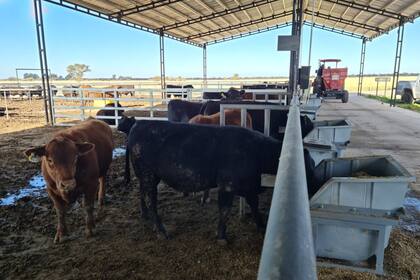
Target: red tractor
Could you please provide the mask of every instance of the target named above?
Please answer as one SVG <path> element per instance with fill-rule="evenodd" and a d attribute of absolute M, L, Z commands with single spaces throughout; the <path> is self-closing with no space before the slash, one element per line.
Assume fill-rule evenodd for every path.
<path fill-rule="evenodd" d="M 345 81 L 348 72 L 348 68 L 338 68 L 338 63 L 342 61 L 339 59 L 319 59 L 319 69 L 316 71 L 317 75 L 313 83 L 313 93 L 319 97 L 341 99 L 344 104 L 348 102 L 349 95 L 348 91 L 344 89 Z M 326 63 L 335 63 L 335 69 L 330 66 L 326 67 Z"/>

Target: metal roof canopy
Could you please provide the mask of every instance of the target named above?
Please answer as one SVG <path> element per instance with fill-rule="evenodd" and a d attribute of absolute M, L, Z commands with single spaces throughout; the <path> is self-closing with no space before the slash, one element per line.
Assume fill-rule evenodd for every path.
<path fill-rule="evenodd" d="M 162 31 L 164 36 L 199 47 L 259 33 L 290 25 L 292 18 L 292 10 L 293 0 L 150 0 L 43 0 L 65 7 L 159 35 Z M 315 0 L 314 11 L 313 9 L 312 0 L 305 0 L 303 7 L 303 22 L 309 24 L 313 10 L 315 27 L 359 38 L 373 39 L 397 27 L 402 23 L 411 22 L 420 15 L 420 1 L 416 0 Z"/>

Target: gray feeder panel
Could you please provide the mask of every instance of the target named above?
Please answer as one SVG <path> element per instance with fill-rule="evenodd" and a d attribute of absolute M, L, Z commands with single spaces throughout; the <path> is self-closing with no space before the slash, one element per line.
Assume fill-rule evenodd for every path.
<path fill-rule="evenodd" d="M 384 250 L 387 246 L 392 226 L 398 223 L 398 217 L 401 213 L 404 198 L 410 182 L 414 182 L 415 178 L 403 167 L 390 156 L 369 156 L 363 157 L 328 159 L 321 162 L 314 170 L 315 181 L 322 186 L 310 200 L 312 221 L 314 232 L 315 249 L 317 256 L 322 257 L 358 262 L 364 261 L 373 255 L 377 256 L 376 270 L 362 269 L 358 270 L 375 272 L 379 274 L 383 274 L 383 262 Z M 352 177 L 354 173 L 363 171 L 373 177 Z M 328 266 L 341 266 L 334 264 L 329 264 Z"/>
<path fill-rule="evenodd" d="M 311 121 L 312 119 L 312 121 L 316 119 L 316 113 L 317 113 L 316 111 L 308 110 L 303 110 L 303 107 L 300 113 L 302 114 L 300 115 L 304 115 L 307 116 Z"/>
<path fill-rule="evenodd" d="M 314 129 L 305 136 L 303 140 L 306 141 L 316 140 L 320 140 L 326 143 L 331 144 L 346 145 L 349 143 L 351 135 L 351 125 L 350 121 L 346 120 L 328 120 L 324 121 L 317 121 L 313 122 L 314 124 Z"/>
<path fill-rule="evenodd" d="M 337 149 L 339 149 L 334 145 L 330 145 L 326 144 L 321 141 L 317 141 L 305 142 L 304 140 L 303 146 L 304 144 L 304 148 L 308 151 L 316 166 L 323 160 L 326 159 L 330 159 L 337 158 L 341 152 L 339 153 Z"/>
<path fill-rule="evenodd" d="M 311 106 L 317 106 L 319 108 L 321 105 L 321 99 L 319 98 L 313 97 L 311 97 L 307 99 L 306 105 Z"/>

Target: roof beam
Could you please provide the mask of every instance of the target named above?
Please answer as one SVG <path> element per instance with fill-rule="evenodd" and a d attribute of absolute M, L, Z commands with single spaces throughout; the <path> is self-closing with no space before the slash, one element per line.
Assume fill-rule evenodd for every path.
<path fill-rule="evenodd" d="M 178 10 L 173 7 L 169 6 L 165 6 L 164 9 L 166 9 L 176 14 L 178 15 L 176 16 L 180 16 L 185 19 L 188 19 L 188 16 Z M 200 22 L 199 27 L 202 29 L 209 29 L 208 27 L 201 23 Z M 189 26 L 185 28 L 187 28 L 193 30 L 195 31 L 193 32 L 201 32 L 197 30 L 198 29 L 191 26 Z M 171 22 L 175 22 L 177 20 L 173 19 L 175 18 L 169 17 Z M 158 12 L 156 11 L 152 11 L 156 13 Z"/>
<path fill-rule="evenodd" d="M 314 24 L 310 22 L 306 21 L 305 20 L 304 25 L 311 26 L 313 25 L 316 28 L 339 34 L 341 35 L 345 35 L 351 37 L 359 39 L 361 39 L 365 38 L 364 36 L 357 34 L 345 31 L 345 30 L 336 29 L 331 27 L 326 26 L 314 23 Z"/>
<path fill-rule="evenodd" d="M 183 40 L 188 40 L 186 41 L 197 39 L 203 37 L 204 37 L 223 32 L 234 30 L 256 24 L 261 23 L 265 21 L 276 19 L 292 15 L 292 11 L 286 11 L 288 12 L 284 12 L 255 20 L 253 20 L 235 25 L 233 25 L 225 27 L 215 30 L 213 30 L 192 35 L 187 37 L 184 37 Z"/>
<path fill-rule="evenodd" d="M 203 14 L 192 7 L 188 5 L 184 2 L 179 2 L 176 4 L 180 6 L 184 9 L 186 9 L 188 10 L 194 14 L 198 16 L 202 16 Z M 207 22 L 213 26 L 213 27 L 220 28 L 220 26 L 213 21 L 211 20 Z M 206 27 L 208 28 L 207 25 Z"/>
<path fill-rule="evenodd" d="M 122 18 L 123 16 L 127 16 L 133 14 L 140 13 L 148 10 L 152 10 L 156 8 L 164 6 L 181 1 L 183 0 L 156 0 L 158 1 L 153 1 L 147 4 L 141 5 L 136 6 L 132 8 L 121 10 L 120 11 L 109 14 L 109 16 L 117 18 Z"/>
<path fill-rule="evenodd" d="M 206 15 L 201 16 L 184 21 L 161 27 L 164 31 L 196 23 L 204 21 L 209 20 L 226 15 L 235 13 L 241 11 L 256 7 L 273 2 L 278 1 L 276 0 L 258 0 L 250 3 L 238 6 L 231 9 L 226 9 L 222 11 L 218 12 L 216 12 Z"/>
<path fill-rule="evenodd" d="M 228 10 L 228 8 L 224 3 L 219 0 L 216 0 L 216 2 L 226 10 Z M 239 19 L 234 13 L 230 13 L 230 15 L 239 23 L 242 21 L 240 20 Z M 249 28 L 246 29 L 249 31 Z"/>
<path fill-rule="evenodd" d="M 365 11 L 363 10 L 359 10 L 359 12 L 355 15 L 353 19 L 355 20 Z M 370 6 L 375 0 L 370 0 L 366 5 Z"/>
<path fill-rule="evenodd" d="M 385 17 L 387 17 L 397 19 L 403 18 L 404 16 L 400 14 L 384 9 L 381 9 L 373 7 L 372 6 L 354 2 L 353 1 L 343 0 L 325 0 L 323 1 L 341 5 L 347 7 L 349 7 L 363 11 L 381 15 Z"/>
<path fill-rule="evenodd" d="M 401 11 L 404 11 L 410 8 L 414 5 L 417 4 L 418 0 L 414 0 L 414 1 L 408 4 L 408 5 L 401 9 Z M 392 0 L 382 8 L 386 9 L 387 8 L 396 2 L 396 0 Z M 378 15 L 376 13 L 366 20 L 366 23 L 370 22 L 373 19 Z M 379 26 L 383 24 L 390 19 L 388 17 L 378 24 L 376 25 Z M 401 19 L 404 21 L 409 21 L 409 19 L 408 17 Z M 358 29 L 356 28 L 354 31 L 355 31 Z M 392 29 L 395 28 L 394 26 Z M 397 25 L 398 26 L 399 22 Z"/>
<path fill-rule="evenodd" d="M 270 27 L 259 29 L 249 32 L 239 34 L 223 38 L 224 39 L 219 39 L 206 43 L 206 45 L 210 45 L 218 43 L 220 43 L 228 41 L 245 37 L 270 31 L 285 27 L 290 26 L 291 24 L 291 22 L 287 22 L 282 24 L 272 26 Z"/>
<path fill-rule="evenodd" d="M 211 7 L 207 4 L 206 3 L 205 1 L 201 0 L 196 0 L 200 5 L 206 9 L 211 13 L 215 13 L 216 11 Z M 220 17 L 220 20 L 224 22 L 228 27 L 229 25 L 230 27 L 231 23 L 227 21 L 224 17 Z"/>
<path fill-rule="evenodd" d="M 324 14 L 320 12 L 314 12 L 314 15 L 325 20 L 324 22 L 327 20 L 335 21 L 341 23 L 343 23 L 347 25 L 356 26 L 356 27 L 365 29 L 377 32 L 379 32 L 383 31 L 381 28 L 363 23 L 355 21 L 345 19 L 340 17 L 336 17 L 329 14 Z M 305 14 L 310 15 L 312 14 L 312 10 L 305 10 Z"/>
<path fill-rule="evenodd" d="M 341 16 L 343 19 L 344 17 L 350 8 L 351 7 L 347 7 L 346 9 Z M 336 26 L 339 22 L 338 21 L 334 23 L 333 28 L 337 27 Z M 353 20 L 355 21 L 356 19 L 354 16 Z"/>
<path fill-rule="evenodd" d="M 109 15 L 87 7 L 77 4 L 72 3 L 64 0 L 43 0 L 46 2 L 53 4 L 73 10 L 93 16 L 116 23 L 130 27 L 139 30 L 145 31 L 154 34 L 158 34 L 160 33 L 156 30 L 142 26 L 138 24 L 131 22 L 127 20 L 118 20 L 109 16 Z M 202 47 L 202 45 L 195 43 L 186 41 L 178 37 L 166 34 L 164 34 L 165 37 L 184 43 L 195 46 Z"/>

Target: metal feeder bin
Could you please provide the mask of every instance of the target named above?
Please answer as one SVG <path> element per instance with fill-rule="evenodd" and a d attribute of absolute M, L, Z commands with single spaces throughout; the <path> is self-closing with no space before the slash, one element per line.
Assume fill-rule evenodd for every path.
<path fill-rule="evenodd" d="M 313 121 L 314 129 L 305 136 L 303 140 L 309 142 L 315 140 L 319 140 L 329 144 L 342 145 L 346 145 L 350 142 L 351 132 L 351 124 L 349 120 L 341 119 L 343 120 L 337 120 Z"/>
<path fill-rule="evenodd" d="M 314 239 L 315 251 L 318 257 L 337 259 L 351 262 L 351 265 L 333 263 L 329 262 L 320 262 L 319 265 L 333 267 L 345 267 L 361 271 L 368 271 L 383 275 L 383 267 L 384 251 L 387 246 L 392 226 L 397 224 L 402 211 L 403 201 L 410 182 L 415 182 L 415 178 L 409 172 L 390 156 L 368 156 L 360 157 L 329 159 L 323 161 L 315 168 L 314 175 L 316 184 L 321 187 L 310 200 L 310 204 Z M 374 269 L 361 265 L 361 263 L 374 255 L 376 256 L 376 266 Z"/>
<path fill-rule="evenodd" d="M 319 108 L 321 105 L 321 98 L 316 97 L 316 95 L 314 96 L 310 96 L 307 100 L 306 105 L 311 106 L 317 106 Z"/>
<path fill-rule="evenodd" d="M 300 111 L 301 115 L 306 115 L 309 119 L 313 121 L 314 120 L 316 119 L 317 110 L 314 110 L 304 109 L 302 106 Z"/>
<path fill-rule="evenodd" d="M 328 144 L 321 141 L 311 141 L 307 142 L 303 142 L 303 144 L 304 148 L 308 151 L 316 166 L 323 160 L 326 159 L 331 159 L 339 157 L 342 153 L 340 148 L 340 152 L 338 151 L 338 147 L 332 144 Z"/>

